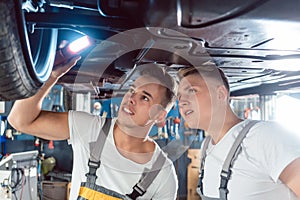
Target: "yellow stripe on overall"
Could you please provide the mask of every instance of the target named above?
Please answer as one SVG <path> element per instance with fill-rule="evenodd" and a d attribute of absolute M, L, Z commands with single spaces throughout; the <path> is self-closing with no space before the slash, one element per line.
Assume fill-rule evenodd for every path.
<path fill-rule="evenodd" d="M 84 182 L 86 183 L 81 183 L 80 189 L 79 191 L 79 195 L 77 199 L 78 200 L 105 200 L 121 200 L 126 199 L 124 195 L 120 194 L 119 193 L 101 186 L 94 184 Z"/>
<path fill-rule="evenodd" d="M 79 193 L 80 199 L 95 200 L 121 200 L 124 198 L 120 198 L 112 196 L 108 194 L 105 194 L 99 191 L 86 187 L 81 186 L 80 188 L 80 192 Z"/>

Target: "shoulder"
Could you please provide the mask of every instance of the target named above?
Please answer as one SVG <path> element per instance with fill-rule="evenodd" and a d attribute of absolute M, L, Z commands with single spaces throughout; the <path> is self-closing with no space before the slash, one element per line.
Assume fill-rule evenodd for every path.
<path fill-rule="evenodd" d="M 82 119 L 89 118 L 87 119 L 96 118 L 100 118 L 100 116 L 94 115 L 90 113 L 82 111 L 78 111 L 70 110 L 69 112 L 68 110 L 68 115 L 70 118 L 74 118 L 75 120 L 78 119 Z"/>
<path fill-rule="evenodd" d="M 300 139 L 299 135 L 295 134 L 277 122 L 271 121 L 263 121 L 258 123 L 254 126 L 249 138 L 253 138 L 251 143 L 252 147 L 251 148 L 249 144 L 247 148 L 252 150 L 247 152 L 254 157 L 252 159 L 259 159 L 260 167 L 265 169 L 269 173 L 273 180 L 277 181 L 281 173 L 288 165 L 290 163 L 297 158 L 300 158 L 300 148 L 299 150 L 300 143 Z"/>
<path fill-rule="evenodd" d="M 261 140 L 274 141 L 280 141 L 284 139 L 285 138 L 292 138 L 294 137 L 292 132 L 287 129 L 277 122 L 273 121 L 259 121 L 259 122 L 253 125 L 249 131 L 249 137 L 253 136 L 259 138 L 258 140 L 263 141 Z"/>
<path fill-rule="evenodd" d="M 249 131 L 244 143 L 245 147 L 255 153 L 255 155 L 265 156 L 264 159 L 267 160 L 273 158 L 278 159 L 280 155 L 288 157 L 288 155 L 300 155 L 299 145 L 300 147 L 300 137 L 290 131 L 277 122 L 271 121 L 260 121 L 253 126 Z"/>
<path fill-rule="evenodd" d="M 76 140 L 88 141 L 92 141 L 96 139 L 103 125 L 104 125 L 105 119 L 99 116 L 93 115 L 89 113 L 80 111 L 69 111 L 68 118 L 70 130 L 70 141 L 74 141 L 72 143 Z"/>
<path fill-rule="evenodd" d="M 94 123 L 98 125 L 99 127 L 99 124 L 103 125 L 105 121 L 105 118 L 95 115 L 91 114 L 87 112 L 79 111 L 69 111 L 68 115 L 69 121 L 70 122 L 72 122 L 77 123 L 73 125 L 76 125 L 78 123 L 81 125 L 90 125 Z"/>
<path fill-rule="evenodd" d="M 278 122 L 274 121 L 269 121 L 259 120 L 261 121 L 257 121 L 257 123 L 255 123 L 252 127 L 252 129 L 268 130 L 276 129 L 281 128 L 283 128 L 282 125 L 281 126 Z M 249 123 L 252 121 L 255 121 L 253 120 L 249 120 L 248 124 Z"/>
<path fill-rule="evenodd" d="M 251 126 L 247 135 L 243 142 L 243 144 L 249 148 L 254 150 L 256 151 L 261 150 L 265 148 L 269 148 L 267 146 L 276 144 L 277 143 L 281 140 L 283 136 L 286 132 L 282 126 L 276 122 L 270 121 L 258 121 L 258 122 L 254 124 Z M 241 128 L 252 122 L 254 121 L 250 120 L 245 120 L 242 127 Z"/>

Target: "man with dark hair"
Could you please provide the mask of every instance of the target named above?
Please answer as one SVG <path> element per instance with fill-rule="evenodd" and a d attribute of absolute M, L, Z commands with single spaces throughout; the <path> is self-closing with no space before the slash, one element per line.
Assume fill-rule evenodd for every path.
<path fill-rule="evenodd" d="M 150 64 L 146 64 L 139 66 L 138 65 L 137 73 L 141 76 L 146 76 L 155 77 L 158 81 L 159 79 L 160 84 L 166 88 L 166 94 L 163 96 L 161 97 L 163 98 L 161 104 L 168 112 L 174 104 L 174 103 L 176 96 L 177 88 L 173 78 L 163 69 L 157 65 L 152 63 L 148 63 Z"/>
<path fill-rule="evenodd" d="M 203 200 L 211 200 L 215 199 L 226 200 L 260 200 L 264 199 L 281 200 L 295 200 L 300 198 L 300 141 L 291 134 L 276 123 L 264 121 L 245 120 L 238 118 L 231 108 L 229 101 L 229 85 L 226 77 L 222 70 L 214 66 L 204 66 L 200 67 L 189 67 L 180 71 L 178 75 L 180 82 L 178 95 L 180 112 L 190 128 L 201 129 L 205 131 L 208 135 L 203 143 L 201 148 L 202 154 L 198 192 Z"/>
<path fill-rule="evenodd" d="M 122 199 L 125 195 L 133 199 L 146 199 L 167 200 L 176 198 L 178 185 L 176 174 L 172 161 L 168 159 L 156 143 L 147 136 L 154 124 L 164 120 L 168 110 L 174 103 L 175 80 L 159 66 L 152 64 L 136 67 L 141 74 L 134 82 L 130 89 L 125 95 L 121 103 L 117 118 L 110 120 L 84 112 L 73 111 L 56 113 L 41 110 L 42 101 L 59 78 L 75 65 L 79 57 L 75 57 L 62 66 L 55 66 L 50 78 L 36 95 L 26 99 L 16 101 L 8 118 L 9 122 L 16 130 L 50 140 L 61 140 L 68 139 L 72 146 L 74 158 L 72 176 L 72 185 L 70 199 L 96 199 L 103 198 L 107 192 L 111 195 Z M 89 197 L 91 190 L 98 189 L 93 193 L 94 197 Z"/>

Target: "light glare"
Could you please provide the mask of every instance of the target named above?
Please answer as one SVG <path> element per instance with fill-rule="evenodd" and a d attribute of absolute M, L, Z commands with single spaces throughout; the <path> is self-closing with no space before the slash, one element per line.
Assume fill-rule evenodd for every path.
<path fill-rule="evenodd" d="M 89 46 L 91 45 L 89 44 L 91 44 L 89 39 L 88 36 L 83 36 L 85 37 L 82 37 L 70 43 L 68 48 L 71 53 L 77 53 L 82 50 Z"/>

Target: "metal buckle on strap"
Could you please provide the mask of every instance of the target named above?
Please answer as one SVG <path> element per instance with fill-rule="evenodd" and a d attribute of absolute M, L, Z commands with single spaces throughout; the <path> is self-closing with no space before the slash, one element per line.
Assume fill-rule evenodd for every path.
<path fill-rule="evenodd" d="M 141 197 L 142 196 L 144 195 L 146 191 L 145 191 L 140 187 L 139 187 L 137 183 L 133 188 L 133 190 L 139 193 Z"/>
<path fill-rule="evenodd" d="M 96 168 L 98 169 L 100 167 L 101 161 L 100 160 L 97 162 L 93 161 L 89 159 L 88 164 L 89 167 Z"/>
<path fill-rule="evenodd" d="M 89 159 L 88 164 L 89 168 L 89 172 L 84 175 L 87 177 L 87 182 L 95 183 L 97 178 L 96 173 L 97 170 L 100 166 L 101 162 L 100 160 L 97 162 L 93 161 Z"/>
<path fill-rule="evenodd" d="M 126 196 L 127 196 L 131 199 L 135 200 L 137 197 L 142 196 L 144 195 L 146 191 L 145 191 L 140 187 L 139 187 L 137 183 L 134 187 L 133 185 L 133 190 L 131 194 L 126 194 Z"/>
<path fill-rule="evenodd" d="M 221 175 L 221 182 L 223 180 L 227 182 L 228 182 L 229 178 L 230 179 L 232 171 L 230 170 L 227 171 L 229 172 L 222 170 L 221 173 L 220 177 Z"/>
<path fill-rule="evenodd" d="M 231 175 L 232 171 L 230 169 L 228 172 L 223 170 L 221 172 L 221 181 L 219 189 L 220 191 L 221 192 L 225 194 L 226 194 L 230 191 L 227 189 L 227 185 Z"/>

